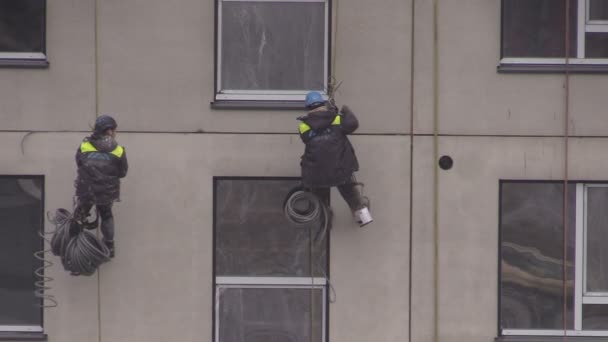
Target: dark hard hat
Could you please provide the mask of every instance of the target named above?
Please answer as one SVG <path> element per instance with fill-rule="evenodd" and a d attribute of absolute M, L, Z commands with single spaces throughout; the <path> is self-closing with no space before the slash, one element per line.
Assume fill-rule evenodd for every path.
<path fill-rule="evenodd" d="M 104 132 L 109 129 L 115 129 L 117 126 L 115 119 L 108 115 L 101 115 L 96 119 L 95 124 L 94 130 L 100 133 Z"/>

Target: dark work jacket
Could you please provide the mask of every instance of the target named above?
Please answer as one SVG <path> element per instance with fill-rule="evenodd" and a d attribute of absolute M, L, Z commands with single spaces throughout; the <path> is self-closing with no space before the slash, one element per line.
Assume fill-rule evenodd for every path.
<path fill-rule="evenodd" d="M 354 172 L 358 170 L 359 166 L 354 150 L 347 136 L 355 131 L 358 127 L 358 121 L 356 117 L 345 105 L 339 113 L 332 109 L 310 112 L 305 116 L 298 118 L 301 122 L 299 128 L 300 136 L 305 145 L 305 151 L 301 158 L 302 183 L 306 187 L 328 187 L 340 185 L 349 182 Z"/>
<path fill-rule="evenodd" d="M 75 182 L 76 194 L 80 202 L 84 202 L 98 204 L 109 204 L 119 199 L 120 195 L 120 179 L 126 176 L 128 169 L 128 164 L 125 149 L 121 146 L 110 136 L 99 136 L 94 135 L 85 138 L 79 147 L 76 154 L 76 162 L 78 169 L 78 175 Z"/>

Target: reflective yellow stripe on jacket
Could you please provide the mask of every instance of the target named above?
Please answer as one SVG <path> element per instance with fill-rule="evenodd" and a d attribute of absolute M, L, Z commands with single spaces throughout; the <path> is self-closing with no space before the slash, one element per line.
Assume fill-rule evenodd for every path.
<path fill-rule="evenodd" d="M 95 147 L 94 145 L 87 141 L 86 141 L 82 143 L 80 147 L 80 151 L 83 153 L 96 152 L 98 151 Z M 118 145 L 112 152 L 109 152 L 119 158 L 123 156 L 124 150 L 122 146 Z"/>
<path fill-rule="evenodd" d="M 311 128 L 309 125 L 304 122 L 301 122 L 299 125 L 299 133 L 302 134 L 310 130 Z M 332 125 L 340 125 L 341 123 L 341 116 L 337 114 L 332 123 Z"/>

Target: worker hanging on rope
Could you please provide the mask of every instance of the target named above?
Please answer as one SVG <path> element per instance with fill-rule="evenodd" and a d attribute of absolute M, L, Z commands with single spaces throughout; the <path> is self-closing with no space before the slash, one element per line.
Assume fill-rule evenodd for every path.
<path fill-rule="evenodd" d="M 329 198 L 329 188 L 336 186 L 360 225 L 365 226 L 373 221 L 369 209 L 369 200 L 362 195 L 360 187 L 363 184 L 355 182 L 354 173 L 360 168 L 353 148 L 347 136 L 355 131 L 359 124 L 356 117 L 349 107 L 344 106 L 339 110 L 332 101 L 326 101 L 319 92 L 311 91 L 305 96 L 305 104 L 308 111 L 307 115 L 298 118 L 301 122 L 299 126 L 300 137 L 305 144 L 305 150 L 301 160 L 302 185 L 325 201 Z M 331 213 L 329 218 L 331 222 Z"/>
<path fill-rule="evenodd" d="M 100 115 L 95 122 L 94 132 L 83 140 L 76 153 L 76 162 L 78 169 L 78 174 L 75 182 L 77 205 L 74 214 L 74 221 L 70 228 L 70 236 L 78 235 L 87 224 L 86 220 L 92 208 L 96 206 L 97 216 L 101 218 L 101 230 L 103 237 L 103 242 L 109 250 L 111 259 L 115 254 L 114 229 L 114 220 L 112 210 L 113 202 L 118 201 L 120 197 L 120 179 L 126 176 L 128 168 L 126 150 L 115 141 L 116 135 L 117 123 L 110 115 Z"/>

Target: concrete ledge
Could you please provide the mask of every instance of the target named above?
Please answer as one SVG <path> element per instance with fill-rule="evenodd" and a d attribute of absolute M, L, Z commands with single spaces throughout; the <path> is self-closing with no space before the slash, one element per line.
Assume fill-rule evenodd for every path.
<path fill-rule="evenodd" d="M 568 337 L 560 336 L 500 336 L 495 338 L 495 342 L 563 342 L 564 338 L 570 342 L 604 342 L 608 341 L 608 337 L 602 336 L 566 336 Z"/>
<path fill-rule="evenodd" d="M 566 73 L 566 64 L 501 64 L 497 66 L 497 73 L 530 73 L 553 74 Z M 604 74 L 608 73 L 608 65 L 593 65 L 589 64 L 585 65 L 577 64 L 568 64 L 568 70 L 570 73 L 585 74 Z"/>
<path fill-rule="evenodd" d="M 222 100 L 218 101 L 210 102 L 210 107 L 213 109 L 240 110 L 305 110 L 305 106 L 303 101 L 235 101 Z"/>
<path fill-rule="evenodd" d="M 40 332 L 0 332 L 0 341 L 47 341 L 49 337 L 45 334 Z"/>
<path fill-rule="evenodd" d="M 41 69 L 45 69 L 49 67 L 49 63 L 47 59 L 0 59 L 0 68 L 24 68 Z"/>

